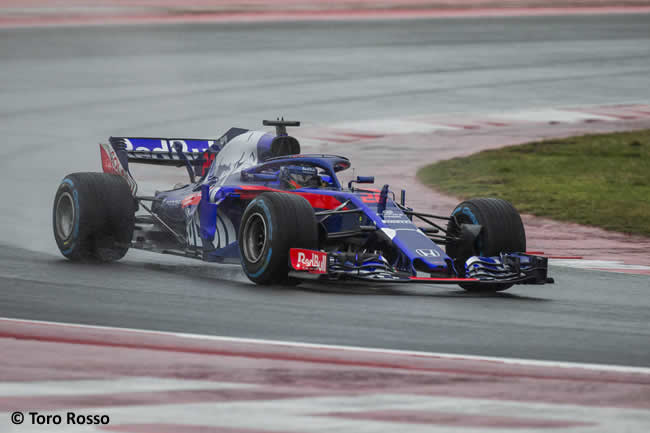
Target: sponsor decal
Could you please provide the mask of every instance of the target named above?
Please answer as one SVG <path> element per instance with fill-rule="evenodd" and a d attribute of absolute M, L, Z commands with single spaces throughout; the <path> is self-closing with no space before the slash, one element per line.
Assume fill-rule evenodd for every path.
<path fill-rule="evenodd" d="M 362 193 L 360 196 L 362 201 L 365 203 L 379 203 L 380 198 L 380 194 L 376 193 Z"/>
<path fill-rule="evenodd" d="M 181 206 L 184 208 L 192 205 L 196 205 L 200 202 L 201 198 L 201 194 L 202 193 L 198 192 L 190 195 L 181 201 Z"/>
<path fill-rule="evenodd" d="M 155 154 L 166 153 L 170 153 L 175 151 L 177 146 L 183 153 L 189 154 L 196 153 L 201 153 L 205 151 L 215 144 L 215 140 L 189 139 L 174 139 L 140 138 L 129 138 L 123 137 L 119 139 L 124 143 L 126 152 L 153 152 L 152 158 L 156 158 Z"/>
<path fill-rule="evenodd" d="M 401 211 L 397 211 L 388 209 L 383 212 L 382 217 L 382 221 L 386 224 L 412 224 L 412 221 L 407 218 Z"/>
<path fill-rule="evenodd" d="M 440 253 L 437 251 L 433 249 L 416 249 L 416 252 L 419 256 L 424 257 L 440 257 Z"/>
<path fill-rule="evenodd" d="M 295 170 L 300 171 L 304 173 L 311 174 L 317 174 L 317 170 L 315 167 L 307 166 L 291 166 L 290 171 L 294 171 Z"/>
<path fill-rule="evenodd" d="M 292 248 L 290 251 L 291 266 L 298 271 L 306 271 L 313 274 L 323 274 L 327 273 L 327 253 L 318 251 L 303 249 L 298 249 Z"/>
<path fill-rule="evenodd" d="M 204 160 L 201 166 L 201 169 L 200 176 L 203 177 L 207 174 L 216 156 L 216 152 L 214 152 L 207 151 L 203 153 L 203 160 Z"/>
<path fill-rule="evenodd" d="M 101 143 L 100 146 L 100 152 L 102 164 L 102 168 L 105 173 L 115 174 L 124 177 L 127 181 L 133 195 L 135 195 L 137 190 L 137 184 L 131 175 L 124 168 L 120 162 L 116 153 L 112 146 L 107 144 Z"/>

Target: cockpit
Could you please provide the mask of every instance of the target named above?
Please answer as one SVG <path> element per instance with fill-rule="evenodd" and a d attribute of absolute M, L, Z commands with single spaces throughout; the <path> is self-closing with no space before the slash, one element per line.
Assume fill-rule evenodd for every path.
<path fill-rule="evenodd" d="M 289 190 L 304 188 L 324 188 L 340 190 L 341 185 L 336 173 L 344 170 L 350 167 L 350 161 L 345 157 L 333 155 L 315 154 L 291 155 L 271 158 L 260 164 L 241 171 L 241 181 L 246 182 L 262 183 Z"/>

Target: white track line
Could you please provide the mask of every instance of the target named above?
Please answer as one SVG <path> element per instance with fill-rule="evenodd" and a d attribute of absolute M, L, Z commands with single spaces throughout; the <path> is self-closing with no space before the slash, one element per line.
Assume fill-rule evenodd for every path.
<path fill-rule="evenodd" d="M 601 260 L 579 259 L 550 259 L 549 262 L 551 265 L 574 268 L 594 270 L 610 270 L 614 271 L 619 270 L 644 270 L 642 271 L 650 270 L 650 266 L 640 265 L 634 265 L 626 264 L 620 261 Z M 645 275 L 640 273 L 637 275 Z"/>
<path fill-rule="evenodd" d="M 514 365 L 565 368 L 575 368 L 600 371 L 631 373 L 650 374 L 650 368 L 615 365 L 563 362 L 480 356 L 444 353 L 413 351 L 346 346 L 270 340 L 255 339 L 170 332 L 145 330 L 125 328 L 44 321 L 8 318 L 0 317 L 0 324 L 8 322 L 16 322 L 28 324 L 36 324 L 67 327 L 75 327 L 83 329 L 92 329 L 122 332 L 128 332 L 152 335 L 176 337 L 212 341 L 237 342 L 241 343 L 319 349 L 328 349 L 346 351 L 353 351 L 365 353 L 391 354 L 409 356 L 495 362 Z"/>
<path fill-rule="evenodd" d="M 408 134 L 429 133 L 444 130 L 458 130 L 460 128 L 438 124 L 434 124 L 421 121 L 406 119 L 382 119 L 378 120 L 373 120 L 341 123 L 333 125 L 329 128 L 343 132 L 346 131 L 363 133 L 382 134 L 394 135 L 397 134 Z"/>
<path fill-rule="evenodd" d="M 513 120 L 546 123 L 547 122 L 555 122 L 576 123 L 581 121 L 593 119 L 602 120 L 613 121 L 618 119 L 612 116 L 573 111 L 567 111 L 559 109 L 541 109 L 539 110 L 534 110 L 515 112 L 508 112 L 489 116 L 493 118 L 503 120 Z"/>

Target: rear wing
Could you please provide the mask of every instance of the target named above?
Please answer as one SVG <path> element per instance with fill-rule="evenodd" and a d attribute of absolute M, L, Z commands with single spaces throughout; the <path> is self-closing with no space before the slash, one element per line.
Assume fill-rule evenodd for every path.
<path fill-rule="evenodd" d="M 203 176 L 209 167 L 216 154 L 233 138 L 248 131 L 241 128 L 232 128 L 218 139 L 153 138 L 149 137 L 109 137 L 109 144 L 100 144 L 100 149 L 102 161 L 103 172 L 118 174 L 126 178 L 134 195 L 137 189 L 137 185 L 129 169 L 129 162 L 179 167 L 186 166 L 192 180 L 195 175 Z"/>
<path fill-rule="evenodd" d="M 139 138 L 115 137 L 110 137 L 109 142 L 111 146 L 117 150 L 126 152 L 127 158 L 129 162 L 160 165 L 181 166 L 185 165 L 185 159 L 189 160 L 194 163 L 202 159 L 203 155 L 206 151 L 210 150 L 216 153 L 220 149 L 215 140 L 164 138 L 149 138 L 145 137 Z"/>

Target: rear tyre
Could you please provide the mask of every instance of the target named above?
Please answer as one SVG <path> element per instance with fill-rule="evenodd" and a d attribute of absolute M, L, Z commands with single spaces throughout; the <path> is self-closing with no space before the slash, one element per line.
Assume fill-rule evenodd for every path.
<path fill-rule="evenodd" d="M 65 257 L 73 261 L 111 262 L 121 259 L 127 252 L 132 238 L 135 220 L 136 203 L 125 179 L 117 175 L 102 173 L 76 173 L 65 176 L 56 193 L 53 208 L 53 231 L 58 248 Z"/>
<path fill-rule="evenodd" d="M 457 271 L 464 276 L 466 260 L 473 255 L 486 257 L 499 255 L 501 253 L 522 252 L 526 251 L 526 239 L 524 227 L 519 214 L 512 204 L 507 201 L 496 198 L 475 198 L 460 203 L 454 210 L 452 214 L 460 224 L 478 224 L 483 227 L 479 235 L 470 245 L 460 243 L 472 241 L 462 241 L 447 245 L 447 253 L 453 260 Z M 475 292 L 493 292 L 502 291 L 510 288 L 513 284 L 484 284 L 463 283 L 459 286 L 468 291 Z M 454 231 L 454 222 L 449 222 L 448 230 Z"/>
<path fill-rule="evenodd" d="M 270 192 L 261 194 L 249 203 L 241 219 L 238 236 L 242 267 L 245 274 L 253 282 L 264 285 L 291 282 L 288 276 L 289 266 L 289 248 L 318 249 L 318 236 L 317 223 L 313 209 L 307 200 L 298 195 L 285 193 Z"/>

